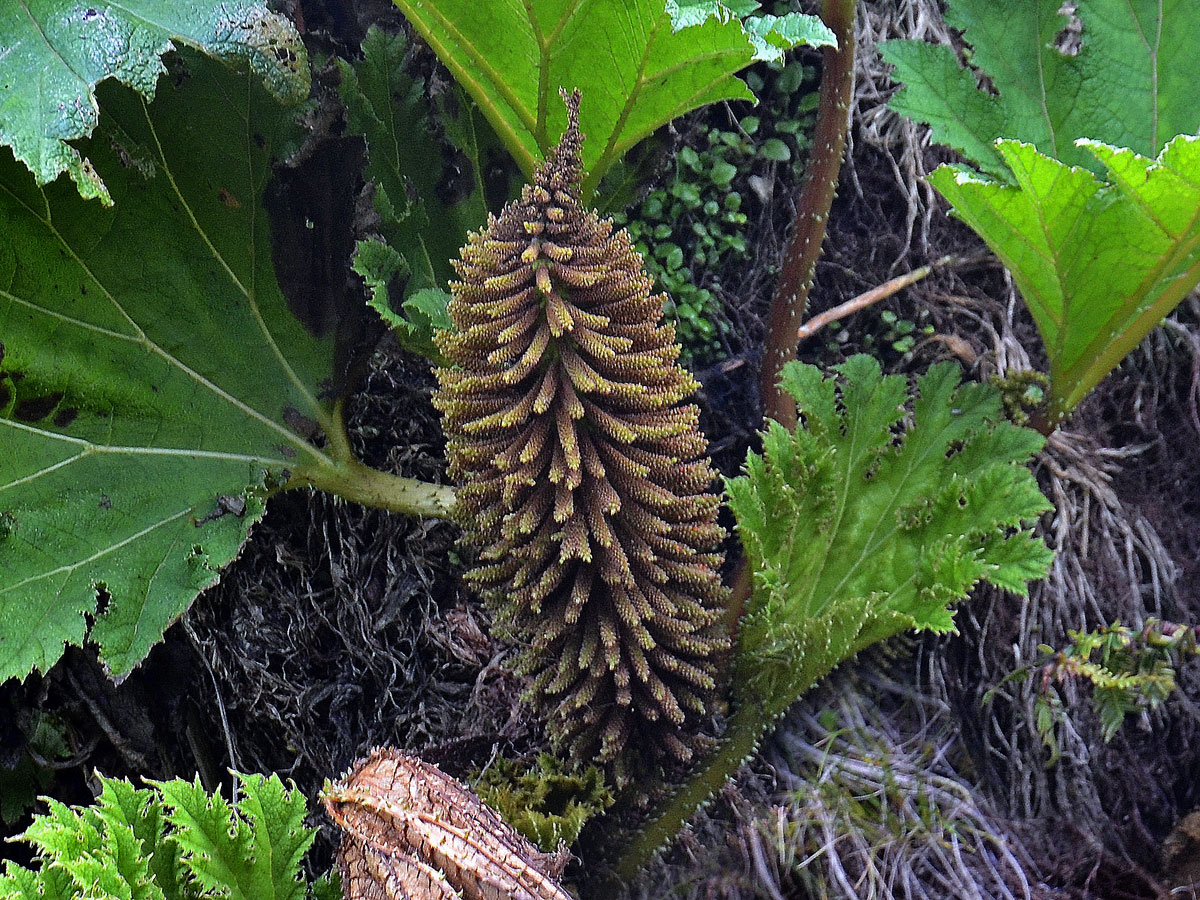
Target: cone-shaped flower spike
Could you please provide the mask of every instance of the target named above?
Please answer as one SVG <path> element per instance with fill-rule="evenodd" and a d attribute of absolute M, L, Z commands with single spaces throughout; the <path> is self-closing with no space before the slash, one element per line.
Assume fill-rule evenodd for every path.
<path fill-rule="evenodd" d="M 698 385 L 678 364 L 673 327 L 660 323 L 664 296 L 651 294 L 652 283 L 627 233 L 580 204 L 579 93 L 567 98 L 570 126 L 520 197 L 470 237 L 462 251 L 449 309 L 454 328 L 439 335 L 439 347 L 452 366 L 440 370 L 435 404 L 443 413 L 451 476 L 460 484 L 457 511 L 465 542 L 479 548 L 469 579 L 495 610 L 497 620 L 522 646 L 517 668 L 532 677 L 529 698 L 549 719 L 552 737 L 581 760 L 607 763 L 619 782 L 662 758 L 688 759 L 690 720 L 705 713 L 714 685 L 717 656 L 728 644 L 720 615 L 726 595 L 719 578 L 718 494 L 709 492 L 713 479 L 695 405 L 680 404 Z"/>

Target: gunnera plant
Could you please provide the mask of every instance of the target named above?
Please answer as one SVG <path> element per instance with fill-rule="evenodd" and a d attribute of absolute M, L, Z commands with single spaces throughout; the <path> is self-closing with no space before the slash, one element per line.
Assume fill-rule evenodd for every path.
<path fill-rule="evenodd" d="M 579 94 L 564 94 L 570 125 L 523 193 L 467 239 L 448 311 L 454 328 L 440 333 L 437 345 L 451 365 L 440 369 L 434 403 L 443 414 L 450 474 L 460 485 L 456 509 L 465 544 L 478 550 L 468 579 L 495 611 L 497 621 L 520 645 L 516 670 L 532 677 L 526 697 L 548 720 L 552 740 L 578 758 L 606 763 L 618 784 L 656 764 L 692 757 L 694 719 L 705 712 L 715 686 L 716 656 L 729 645 L 721 617 L 726 595 L 719 576 L 723 530 L 716 522 L 719 503 L 695 405 L 681 403 L 698 385 L 678 364 L 674 327 L 661 323 L 664 295 L 651 295 L 652 282 L 627 233 L 580 204 L 582 134 L 578 130 Z"/>

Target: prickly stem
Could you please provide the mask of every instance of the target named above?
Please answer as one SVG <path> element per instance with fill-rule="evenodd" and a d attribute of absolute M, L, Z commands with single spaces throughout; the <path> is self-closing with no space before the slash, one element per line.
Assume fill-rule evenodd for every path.
<path fill-rule="evenodd" d="M 671 795 L 653 818 L 643 825 L 624 848 L 606 878 L 595 879 L 586 886 L 585 897 L 596 898 L 610 896 L 615 883 L 627 883 L 664 848 L 671 842 L 696 812 L 710 800 L 754 753 L 760 740 L 775 718 L 764 714 L 761 705 L 748 704 L 737 711 L 728 723 L 728 730 L 712 754 L 703 761 L 688 780 Z"/>
<path fill-rule="evenodd" d="M 764 417 L 774 419 L 789 428 L 794 427 L 797 415 L 795 401 L 778 386 L 779 373 L 785 364 L 795 358 L 798 328 L 802 322 L 812 286 L 845 148 L 854 79 L 854 0 L 824 0 L 822 18 L 835 34 L 839 47 L 823 49 L 823 70 L 818 111 L 811 152 L 790 241 L 786 251 L 770 310 L 761 376 Z"/>

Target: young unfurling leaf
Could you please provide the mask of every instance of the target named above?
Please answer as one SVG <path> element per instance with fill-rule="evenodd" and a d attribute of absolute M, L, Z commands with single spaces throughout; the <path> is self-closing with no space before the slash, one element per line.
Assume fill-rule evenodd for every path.
<path fill-rule="evenodd" d="M 763 454 L 749 453 L 744 475 L 727 481 L 727 493 L 754 580 L 734 655 L 733 696 L 736 706 L 717 750 L 626 847 L 616 871 L 629 878 L 745 761 L 780 714 L 827 673 L 865 647 L 907 630 L 952 631 L 953 608 L 981 580 L 1024 595 L 1027 581 L 1045 575 L 1053 556 L 1029 526 L 1050 507 L 1024 463 L 1043 445 L 1041 435 L 1003 420 L 999 390 L 987 384 L 960 384 L 956 366 L 941 362 L 917 380 L 914 398 L 903 376 L 883 376 L 874 357 L 851 356 L 831 378 L 812 366 L 792 362 L 783 369 L 782 385 L 796 400 L 801 421 L 793 432 L 772 421 L 763 437 Z"/>
<path fill-rule="evenodd" d="M 875 359 L 860 354 L 838 367 L 839 378 L 824 377 L 815 367 L 791 364 L 784 371 L 783 385 L 797 400 L 803 423 L 793 433 L 772 422 L 764 436 L 763 455 L 749 454 L 745 474 L 728 482 L 730 503 L 755 576 L 755 588 L 740 631 L 734 687 L 740 704 L 761 707 L 766 720 L 782 712 L 803 691 L 842 660 L 870 644 L 907 629 L 953 630 L 951 605 L 982 580 L 1024 594 L 1027 580 L 1046 572 L 1052 556 L 1028 525 L 1050 507 L 1024 463 L 1043 444 L 1040 435 L 1002 420 L 999 393 L 989 385 L 961 384 L 953 364 L 939 363 L 918 380 L 909 425 L 901 427 L 910 395 L 903 376 L 883 376 Z"/>
<path fill-rule="evenodd" d="M 218 795 L 210 795 L 198 784 L 178 780 L 153 784 L 153 789 L 136 789 L 127 782 L 99 777 L 103 790 L 93 806 L 69 807 L 49 799 L 50 813 L 37 816 L 21 838 L 33 846 L 38 867 L 31 870 L 9 862 L 0 878 L 0 897 L 10 900 L 185 900 L 189 898 L 227 898 L 231 900 L 299 900 L 306 894 L 299 863 L 316 833 L 303 825 L 307 805 L 299 791 L 286 789 L 279 778 L 237 774 L 242 798 L 232 806 Z"/>

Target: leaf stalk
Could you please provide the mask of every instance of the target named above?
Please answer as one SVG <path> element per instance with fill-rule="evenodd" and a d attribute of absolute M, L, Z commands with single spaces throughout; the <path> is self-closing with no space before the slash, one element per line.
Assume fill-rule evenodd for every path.
<path fill-rule="evenodd" d="M 340 401 L 334 410 L 327 436 L 330 461 L 322 461 L 299 467 L 293 471 L 283 490 L 308 487 L 327 492 L 352 502 L 394 513 L 433 518 L 449 518 L 455 502 L 455 490 L 451 487 L 388 473 L 363 465 L 354 454 L 344 424 L 343 406 Z"/>
<path fill-rule="evenodd" d="M 821 17 L 837 38 L 838 47 L 822 49 L 823 65 L 819 104 L 811 153 L 789 244 L 785 253 L 780 277 L 771 303 L 761 377 L 764 417 L 774 419 L 788 428 L 794 427 L 797 417 L 795 401 L 777 385 L 784 364 L 795 358 L 798 331 L 809 297 L 844 154 L 854 80 L 855 41 L 854 34 L 854 0 L 824 0 Z"/>
<path fill-rule="evenodd" d="M 383 472 L 369 467 L 354 459 L 298 468 L 284 486 L 284 490 L 307 487 L 328 492 L 351 502 L 400 514 L 443 519 L 449 518 L 455 501 L 455 493 L 452 487 Z"/>
<path fill-rule="evenodd" d="M 754 752 L 762 735 L 772 720 L 762 716 L 762 706 L 748 702 L 733 714 L 728 724 L 728 729 L 715 750 L 677 791 L 668 797 L 654 817 L 641 827 L 624 849 L 609 877 L 628 884 L 678 833 L 698 810 L 714 796 Z"/>

